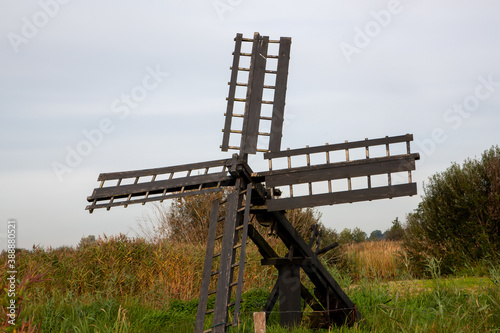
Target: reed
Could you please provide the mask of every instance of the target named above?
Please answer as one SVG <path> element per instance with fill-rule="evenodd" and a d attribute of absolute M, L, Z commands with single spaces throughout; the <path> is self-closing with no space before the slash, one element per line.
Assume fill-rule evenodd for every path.
<path fill-rule="evenodd" d="M 404 256 L 401 246 L 401 243 L 397 241 L 367 241 L 359 243 L 353 243 L 341 245 L 340 249 L 339 262 L 341 269 L 348 271 L 355 281 L 363 278 L 385 280 L 393 280 L 399 278 L 406 278 L 408 274 L 404 269 L 404 260 L 400 259 Z"/>

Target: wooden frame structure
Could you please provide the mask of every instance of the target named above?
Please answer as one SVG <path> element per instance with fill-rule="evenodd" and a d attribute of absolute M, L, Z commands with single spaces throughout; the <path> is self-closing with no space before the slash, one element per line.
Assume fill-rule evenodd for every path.
<path fill-rule="evenodd" d="M 221 149 L 225 151 L 232 149 L 239 150 L 231 158 L 176 166 L 123 172 L 106 173 L 99 175 L 100 184 L 87 199 L 90 204 L 85 208 L 91 212 L 96 209 L 136 204 L 215 192 L 229 189 L 226 200 L 212 202 L 205 260 L 195 327 L 195 332 L 225 332 L 229 326 L 238 324 L 244 279 L 245 254 L 248 238 L 254 242 L 263 258 L 262 265 L 274 265 L 278 270 L 278 279 L 270 294 L 264 310 L 268 317 L 277 301 L 280 305 L 280 321 L 283 326 L 299 325 L 302 315 L 301 300 L 315 311 L 323 312 L 326 325 L 350 325 L 362 318 L 359 311 L 321 262 L 317 256 L 335 247 L 336 242 L 320 250 L 317 229 L 308 245 L 287 219 L 285 212 L 291 209 L 415 195 L 417 190 L 411 174 L 420 155 L 411 152 L 410 146 L 413 136 L 409 134 L 398 136 L 281 151 L 281 143 L 291 38 L 283 37 L 276 41 L 256 33 L 253 38 L 245 38 L 240 34 L 236 35 Z M 272 228 L 288 249 L 288 255 L 280 257 L 255 227 L 255 223 Z M 269 163 L 269 171 L 254 172 L 248 164 L 248 155 L 262 152 Z M 302 270 L 314 285 L 313 293 L 301 283 Z M 279 44 L 278 55 L 268 54 L 269 44 Z M 353 150 L 363 150 L 363 158 L 352 159 Z M 215 308 L 207 309 L 208 299 L 215 294 Z M 242 43 L 251 43 L 252 51 L 246 53 L 242 51 Z M 241 57 L 249 57 L 249 67 L 240 67 Z M 272 114 L 264 114 L 261 108 L 266 105 L 272 105 Z M 271 100 L 263 100 L 264 90 L 273 91 Z M 243 113 L 235 112 L 236 103 L 245 103 Z M 402 144 L 405 149 L 393 154 L 390 148 Z M 365 184 L 353 186 L 354 179 L 366 179 Z M 275 59 L 275 69 L 268 69 L 268 59 Z M 223 234 L 216 235 L 218 223 L 223 223 Z M 337 152 L 345 153 L 345 157 L 335 160 L 333 155 Z M 261 136 L 268 140 L 264 147 L 258 147 Z M 244 89 L 244 99 L 237 96 L 237 88 Z M 384 176 L 384 184 L 376 183 L 374 177 Z M 241 128 L 234 128 L 237 118 L 242 118 Z M 240 135 L 237 145 L 231 144 L 231 138 Z M 274 77 L 273 85 L 266 82 L 268 75 Z M 225 216 L 220 217 L 221 205 L 225 205 Z M 381 148 L 384 153 L 377 156 L 373 151 Z M 239 78 L 248 71 L 247 81 Z M 294 161 L 302 159 L 303 163 L 295 166 Z M 316 250 L 311 249 L 316 241 Z M 268 131 L 260 130 L 267 126 Z"/>

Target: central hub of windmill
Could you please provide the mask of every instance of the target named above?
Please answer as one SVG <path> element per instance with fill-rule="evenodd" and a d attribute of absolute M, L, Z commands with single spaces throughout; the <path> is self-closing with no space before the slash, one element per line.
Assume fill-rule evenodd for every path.
<path fill-rule="evenodd" d="M 90 204 L 85 208 L 92 213 L 94 209 L 129 205 L 222 191 L 228 189 L 227 199 L 213 201 L 209 222 L 206 254 L 201 284 L 195 332 L 225 332 L 230 325 L 237 326 L 242 295 L 246 247 L 249 237 L 262 255 L 262 265 L 274 265 L 278 270 L 278 279 L 263 310 L 268 318 L 277 300 L 280 307 L 280 324 L 288 327 L 300 324 L 302 316 L 301 300 L 315 312 L 322 313 L 327 325 L 351 325 L 361 319 L 361 314 L 321 262 L 318 255 L 336 246 L 335 243 L 323 249 L 312 250 L 313 237 L 308 245 L 287 219 L 286 210 L 292 209 L 415 195 L 418 191 L 411 174 L 420 155 L 410 151 L 411 134 L 295 149 L 281 150 L 281 143 L 291 42 L 291 38 L 283 37 L 276 41 L 255 32 L 253 38 L 243 38 L 242 34 L 236 34 L 221 150 L 226 151 L 233 149 L 238 151 L 231 158 L 183 165 L 141 170 L 100 174 L 98 179 L 101 183 L 87 199 Z M 280 257 L 253 225 L 254 218 L 263 225 L 271 227 L 288 249 L 288 255 Z M 260 153 L 270 163 L 267 171 L 254 172 L 248 164 L 248 154 Z M 315 287 L 312 293 L 300 281 L 302 270 Z M 215 295 L 214 309 L 206 309 L 210 295 Z M 221 236 L 216 234 L 218 224 L 223 224 Z M 220 218 L 221 205 L 225 205 L 225 216 Z M 354 154 L 361 152 L 362 158 L 353 158 Z M 359 179 L 366 179 L 361 186 Z"/>

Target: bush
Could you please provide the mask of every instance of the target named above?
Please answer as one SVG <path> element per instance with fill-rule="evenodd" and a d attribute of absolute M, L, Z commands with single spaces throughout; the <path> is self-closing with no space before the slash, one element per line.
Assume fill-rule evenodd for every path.
<path fill-rule="evenodd" d="M 228 194 L 224 191 L 200 195 L 190 196 L 173 199 L 169 205 L 161 203 L 155 203 L 150 210 L 143 218 L 142 222 L 139 226 L 140 231 L 139 234 L 152 242 L 166 241 L 176 243 L 205 244 L 208 232 L 209 220 L 212 202 L 217 199 L 221 200 Z M 219 217 L 224 216 L 224 209 L 219 210 Z"/>
<path fill-rule="evenodd" d="M 393 224 L 390 229 L 387 230 L 384 234 L 386 240 L 393 241 L 398 241 L 403 239 L 404 234 L 404 230 L 403 226 L 397 217 L 396 218 L 392 223 Z"/>
<path fill-rule="evenodd" d="M 473 160 L 467 159 L 462 166 L 455 163 L 444 172 L 433 175 L 424 186 L 424 194 L 421 202 L 416 210 L 407 216 L 406 233 L 403 244 L 413 272 L 421 274 L 424 270 L 428 258 L 440 258 L 442 273 L 450 273 L 455 268 L 476 262 L 482 259 L 498 259 L 498 254 L 500 250 L 500 149 L 496 146 L 484 152 L 481 159 Z"/>

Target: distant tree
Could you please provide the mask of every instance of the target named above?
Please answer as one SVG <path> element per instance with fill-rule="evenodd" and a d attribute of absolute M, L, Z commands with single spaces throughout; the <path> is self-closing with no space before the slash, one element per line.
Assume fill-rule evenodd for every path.
<path fill-rule="evenodd" d="M 351 229 L 345 228 L 340 232 L 339 237 L 339 242 L 343 244 L 351 243 L 354 242 L 352 233 Z"/>
<path fill-rule="evenodd" d="M 383 240 L 385 237 L 381 230 L 376 230 L 372 231 L 368 240 L 372 241 L 376 241 Z"/>
<path fill-rule="evenodd" d="M 467 159 L 462 166 L 455 163 L 443 172 L 433 175 L 424 186 L 424 194 L 421 202 L 416 210 L 407 217 L 405 237 L 403 246 L 414 271 L 422 272 L 429 257 L 440 258 L 443 273 L 451 272 L 453 268 L 485 258 L 492 260 L 499 260 L 500 246 L 500 149 L 497 145 L 483 153 L 480 159 Z"/>
<path fill-rule="evenodd" d="M 96 238 L 95 235 L 90 235 L 86 237 L 82 237 L 78 245 L 78 247 L 82 248 L 87 246 L 91 245 L 96 242 Z"/>
<path fill-rule="evenodd" d="M 390 229 L 387 230 L 384 234 L 386 240 L 394 241 L 401 240 L 403 239 L 404 235 L 404 230 L 403 226 L 399 220 L 397 216 L 396 218 L 393 222 L 392 220 L 392 225 Z"/>
<path fill-rule="evenodd" d="M 357 227 L 353 229 L 352 234 L 353 241 L 356 243 L 360 243 L 365 241 L 367 236 L 367 234 L 359 228 Z"/>
<path fill-rule="evenodd" d="M 344 244 L 351 243 L 359 243 L 365 241 L 367 236 L 365 232 L 363 232 L 360 228 L 356 227 L 354 229 L 344 228 L 339 235 L 338 239 L 339 242 Z"/>

